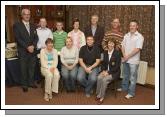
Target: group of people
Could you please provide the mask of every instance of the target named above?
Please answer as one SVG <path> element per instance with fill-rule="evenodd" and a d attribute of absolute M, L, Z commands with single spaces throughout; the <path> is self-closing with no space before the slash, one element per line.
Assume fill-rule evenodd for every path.
<path fill-rule="evenodd" d="M 21 82 L 23 91 L 26 92 L 28 91 L 28 87 L 37 88 L 34 81 L 34 74 L 35 68 L 37 61 L 37 54 L 40 54 L 40 70 L 42 74 L 45 78 L 45 89 L 44 100 L 49 101 L 52 97 L 52 92 L 58 93 L 59 85 L 59 79 L 62 78 L 67 92 L 75 92 L 76 88 L 76 81 L 83 87 L 85 91 L 86 97 L 90 97 L 96 83 L 96 95 L 95 99 L 98 104 L 102 104 L 104 99 L 107 86 L 111 81 L 120 78 L 120 66 L 123 62 L 123 70 L 125 75 L 122 81 L 121 87 L 116 90 L 121 91 L 127 91 L 128 93 L 125 97 L 129 99 L 135 96 L 135 90 L 137 78 L 137 72 L 139 64 L 140 58 L 140 51 L 142 47 L 144 39 L 142 35 L 137 31 L 138 27 L 138 22 L 134 20 L 130 22 L 130 31 L 124 37 L 120 30 L 120 23 L 118 18 L 115 18 L 112 22 L 112 30 L 105 33 L 104 28 L 98 24 L 98 15 L 92 15 L 91 20 L 91 25 L 87 26 L 83 32 L 79 28 L 79 21 L 76 17 L 73 21 L 73 30 L 68 33 L 63 30 L 63 21 L 56 21 L 56 31 L 52 32 L 47 26 L 47 22 L 45 18 L 41 18 L 39 22 L 40 27 L 36 28 L 33 24 L 30 23 L 30 9 L 23 9 L 21 13 L 22 21 L 15 23 L 13 27 L 18 49 L 18 56 L 20 61 L 21 71 Z M 58 64 L 62 67 L 58 68 Z"/>

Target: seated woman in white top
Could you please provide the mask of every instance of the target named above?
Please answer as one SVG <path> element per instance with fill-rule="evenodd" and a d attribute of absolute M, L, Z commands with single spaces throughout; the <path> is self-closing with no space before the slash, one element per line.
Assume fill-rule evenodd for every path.
<path fill-rule="evenodd" d="M 66 46 L 62 48 L 60 55 L 62 64 L 61 74 L 64 81 L 67 92 L 75 91 L 75 85 L 76 79 L 78 68 L 77 66 L 78 62 L 78 58 L 79 54 L 78 49 L 77 47 L 73 46 L 73 40 L 69 37 L 67 37 L 66 42 Z"/>
<path fill-rule="evenodd" d="M 56 51 L 53 47 L 53 40 L 50 38 L 49 38 L 45 41 L 46 47 L 47 48 L 42 49 L 40 52 L 41 69 L 42 74 L 45 78 L 45 93 L 44 98 L 46 101 L 50 101 L 48 100 L 52 99 L 52 92 L 58 93 L 58 85 L 60 77 L 59 72 L 57 68 L 58 61 L 58 57 L 57 50 Z"/>

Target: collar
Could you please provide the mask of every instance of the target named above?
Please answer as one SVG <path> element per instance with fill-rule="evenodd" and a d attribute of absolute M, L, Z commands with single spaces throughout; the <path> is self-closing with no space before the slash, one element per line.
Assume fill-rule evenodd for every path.
<path fill-rule="evenodd" d="M 22 21 L 24 25 L 29 24 L 31 24 L 29 22 L 25 22 L 23 19 Z"/>
<path fill-rule="evenodd" d="M 110 53 L 108 50 L 108 53 L 109 55 L 113 53 L 114 49 L 114 47 Z"/>
<path fill-rule="evenodd" d="M 63 31 L 57 31 L 56 29 L 56 33 L 61 34 L 65 31 L 61 30 Z"/>
<path fill-rule="evenodd" d="M 77 32 L 75 32 L 73 28 L 73 33 L 79 33 L 80 32 L 79 28 Z"/>
<path fill-rule="evenodd" d="M 47 30 L 47 27 L 44 28 L 40 27 L 37 29 L 42 30 Z"/>
<path fill-rule="evenodd" d="M 137 31 L 133 34 L 136 36 L 140 33 Z M 130 31 L 129 34 L 130 35 L 131 35 Z"/>
<path fill-rule="evenodd" d="M 92 25 L 91 26 L 92 29 L 96 29 L 97 28 L 97 24 L 96 26 Z"/>

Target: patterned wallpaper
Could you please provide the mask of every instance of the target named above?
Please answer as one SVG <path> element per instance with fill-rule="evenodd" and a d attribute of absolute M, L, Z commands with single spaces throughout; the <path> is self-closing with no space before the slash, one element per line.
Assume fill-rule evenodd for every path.
<path fill-rule="evenodd" d="M 76 17 L 79 18 L 80 22 L 80 29 L 83 30 L 85 26 L 89 24 L 90 23 L 90 19 L 92 14 L 97 14 L 99 17 L 99 24 L 104 26 L 105 27 L 105 31 L 109 31 L 111 26 L 110 24 L 113 19 L 115 18 L 119 18 L 121 23 L 121 29 L 124 34 L 128 32 L 129 28 L 129 24 L 130 20 L 135 19 L 139 22 L 139 31 L 144 37 L 145 38 L 143 48 L 141 52 L 141 60 L 147 61 L 149 66 L 150 66 L 154 67 L 155 63 L 155 7 L 151 5 L 107 5 L 109 6 L 96 5 L 88 6 L 90 5 L 85 6 L 81 6 L 77 5 L 78 6 L 66 6 L 66 9 L 69 15 L 69 20 L 66 22 L 68 31 L 71 30 L 72 24 L 72 19 Z"/>

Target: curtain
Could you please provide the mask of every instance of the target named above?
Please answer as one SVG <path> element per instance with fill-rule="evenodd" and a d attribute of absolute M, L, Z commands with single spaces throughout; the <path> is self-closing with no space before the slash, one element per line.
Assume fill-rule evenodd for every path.
<path fill-rule="evenodd" d="M 99 16 L 99 24 L 105 27 L 105 31 L 109 31 L 111 28 L 111 21 L 115 18 L 119 18 L 120 20 L 121 26 L 121 30 L 125 35 L 129 30 L 129 22 L 134 19 L 138 21 L 139 25 L 139 32 L 143 35 L 145 40 L 144 41 L 143 48 L 141 52 L 141 60 L 149 62 L 148 63 L 148 65 L 154 67 L 155 63 L 155 17 L 155 7 L 152 5 L 105 5 L 107 6 L 101 5 L 87 5 L 83 6 L 79 5 L 75 6 L 76 5 L 72 5 L 70 6 L 66 6 L 68 9 L 65 10 L 68 12 L 68 19 L 70 20 L 66 20 L 67 27 L 66 27 L 69 32 L 72 28 L 72 22 L 73 18 L 79 18 L 80 22 L 80 28 L 83 32 L 84 27 L 90 23 L 90 21 L 91 15 L 96 14 Z"/>

